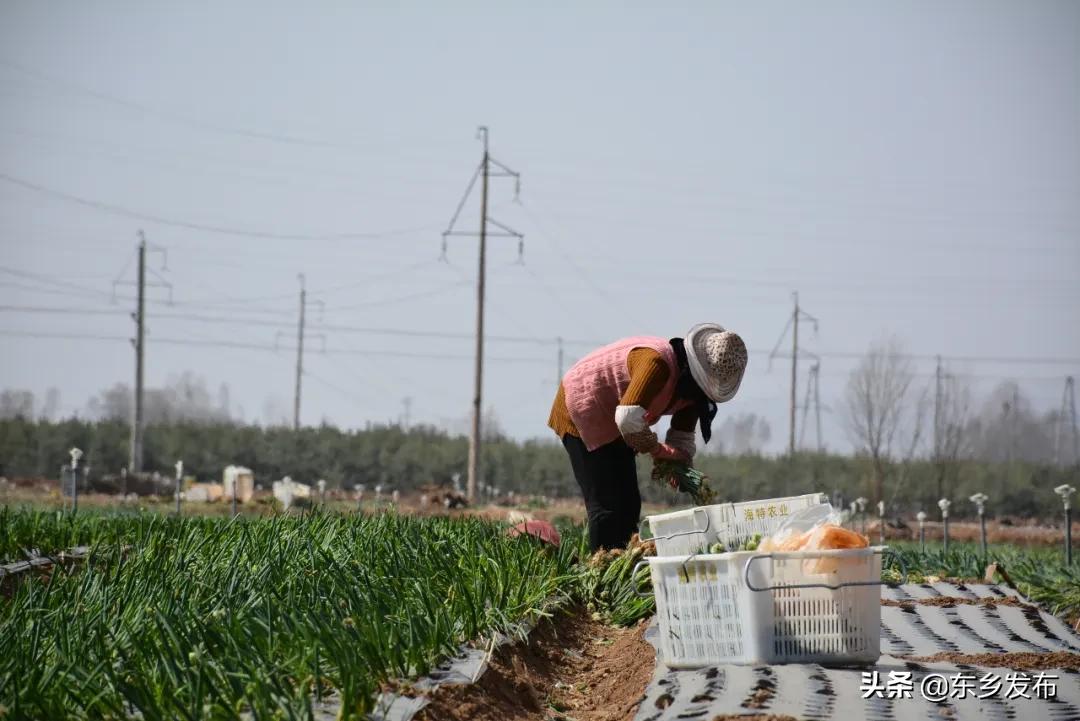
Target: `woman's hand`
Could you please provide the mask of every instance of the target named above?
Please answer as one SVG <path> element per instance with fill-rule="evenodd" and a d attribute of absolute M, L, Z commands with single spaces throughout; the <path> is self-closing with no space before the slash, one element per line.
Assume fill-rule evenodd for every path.
<path fill-rule="evenodd" d="M 655 459 L 675 461 L 682 463 L 689 464 L 691 460 L 691 456 L 684 451 L 674 447 L 666 443 L 659 443 L 655 449 L 650 453 Z"/>
<path fill-rule="evenodd" d="M 692 460 L 696 452 L 696 444 L 695 433 L 692 431 L 682 431 L 673 427 L 668 430 L 665 438 L 664 443 L 676 449 L 686 455 L 688 460 Z"/>

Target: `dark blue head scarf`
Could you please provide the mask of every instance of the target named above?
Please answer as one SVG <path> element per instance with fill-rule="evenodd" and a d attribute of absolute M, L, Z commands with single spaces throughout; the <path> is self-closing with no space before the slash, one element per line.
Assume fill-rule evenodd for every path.
<path fill-rule="evenodd" d="M 669 341 L 675 353 L 678 366 L 678 375 L 675 391 L 676 397 L 693 402 L 697 411 L 699 424 L 703 440 L 708 443 L 711 437 L 711 424 L 717 412 L 717 404 L 707 396 L 694 379 L 690 371 L 683 338 L 674 338 Z"/>

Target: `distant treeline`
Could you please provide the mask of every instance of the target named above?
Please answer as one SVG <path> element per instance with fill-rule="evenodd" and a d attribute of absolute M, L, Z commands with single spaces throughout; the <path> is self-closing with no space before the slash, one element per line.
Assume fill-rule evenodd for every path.
<path fill-rule="evenodd" d="M 170 476 L 176 459 L 183 459 L 185 472 L 202 480 L 219 479 L 225 465 L 236 464 L 252 468 L 263 485 L 287 475 L 303 483 L 325 478 L 331 488 L 352 489 L 356 484 L 381 485 L 406 492 L 427 484 L 451 485 L 455 473 L 464 485 L 468 439 L 428 427 L 377 426 L 349 432 L 330 426 L 310 427 L 295 431 L 290 428 L 183 422 L 149 426 L 145 436 L 145 469 Z M 858 496 L 870 497 L 870 463 L 859 457 L 805 453 L 790 459 L 747 454 L 737 456 L 699 455 L 696 463 L 707 475 L 723 500 L 741 500 L 818 491 L 841 496 L 846 504 Z M 0 476 L 57 478 L 72 446 L 83 449 L 90 481 L 118 473 L 127 463 L 130 427 L 118 421 L 69 420 L 54 422 L 16 418 L 0 420 Z M 954 500 L 953 516 L 972 515 L 968 496 L 980 491 L 990 495 L 989 510 L 993 515 L 1058 516 L 1062 507 L 1052 488 L 1064 482 L 1079 485 L 1077 469 L 1059 469 L 1025 462 L 1001 463 L 959 460 L 941 491 Z M 517 442 L 506 439 L 489 439 L 483 447 L 482 470 L 483 483 L 522 494 L 574 497 L 578 492 L 564 451 L 555 440 Z M 885 489 L 890 515 L 924 510 L 936 519 L 939 470 L 926 460 L 890 464 Z M 647 500 L 686 503 L 647 480 L 651 464 L 643 457 L 638 463 L 642 489 Z"/>

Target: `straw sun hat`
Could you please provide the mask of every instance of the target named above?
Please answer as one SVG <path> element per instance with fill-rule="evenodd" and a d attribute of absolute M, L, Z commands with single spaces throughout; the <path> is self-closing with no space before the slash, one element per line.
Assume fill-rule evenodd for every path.
<path fill-rule="evenodd" d="M 705 323 L 694 326 L 685 337 L 684 342 L 690 372 L 695 381 L 710 399 L 717 403 L 729 401 L 738 391 L 748 360 L 748 354 L 743 340 L 735 333 L 713 323 Z"/>

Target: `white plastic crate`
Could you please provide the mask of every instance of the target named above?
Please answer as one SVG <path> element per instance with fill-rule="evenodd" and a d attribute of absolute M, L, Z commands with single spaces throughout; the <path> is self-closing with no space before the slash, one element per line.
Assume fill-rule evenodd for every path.
<path fill-rule="evenodd" d="M 814 493 L 797 496 L 703 506 L 646 517 L 659 556 L 678 556 L 706 552 L 714 542 L 721 541 L 728 547 L 737 546 L 757 534 L 767 536 L 774 532 L 784 520 L 797 511 L 826 502 L 825 494 Z"/>
<path fill-rule="evenodd" d="M 817 663 L 833 665 L 873 664 L 880 656 L 880 579 L 882 546 L 864 549 L 767 553 L 749 552 L 648 558 L 656 602 L 662 661 L 671 668 L 693 668 L 722 663 Z"/>

